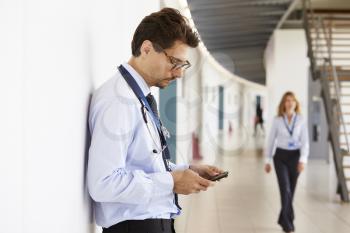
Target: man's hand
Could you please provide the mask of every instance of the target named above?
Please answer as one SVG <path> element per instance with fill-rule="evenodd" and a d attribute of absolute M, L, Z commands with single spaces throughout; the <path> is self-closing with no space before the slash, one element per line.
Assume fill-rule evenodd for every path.
<path fill-rule="evenodd" d="M 190 165 L 190 169 L 197 173 L 200 176 L 204 178 L 209 180 L 210 178 L 219 174 L 223 172 L 222 170 L 214 166 L 206 165 Z"/>
<path fill-rule="evenodd" d="M 208 180 L 201 177 L 196 173 L 189 169 L 185 169 L 187 170 L 180 170 L 171 172 L 172 177 L 173 175 L 174 185 L 174 192 L 178 194 L 183 194 L 187 195 L 193 193 L 197 193 L 201 191 L 206 191 L 209 186 L 213 186 L 215 184 L 214 183 Z"/>

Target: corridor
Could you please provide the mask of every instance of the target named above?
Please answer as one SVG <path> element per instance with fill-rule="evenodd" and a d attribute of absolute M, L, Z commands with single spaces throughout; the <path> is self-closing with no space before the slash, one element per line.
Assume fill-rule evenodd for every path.
<path fill-rule="evenodd" d="M 215 187 L 206 192 L 190 196 L 180 196 L 184 212 L 176 221 L 177 233 L 277 233 L 282 231 L 276 222 L 280 206 L 280 201 L 276 177 L 274 172 L 267 175 L 264 171 L 264 162 L 259 141 L 258 146 L 254 145 L 248 146 L 238 153 L 222 153 L 217 156 L 217 164 L 230 172 L 229 177 L 216 184 Z M 335 183 L 334 168 L 324 161 L 312 161 L 307 166 L 306 171 L 300 176 L 295 198 L 296 228 L 296 233 L 350 233 L 350 205 L 340 203 L 339 196 L 335 195 Z M 251 139 L 250 144 L 254 144 L 256 139 Z"/>
<path fill-rule="evenodd" d="M 116 233 L 170 233 L 173 226 L 169 220 L 178 210 L 172 192 L 192 194 L 179 196 L 183 212 L 175 220 L 176 233 L 284 233 L 277 223 L 280 207 L 280 195 L 274 168 L 270 174 L 264 172 L 264 152 L 271 129 L 278 129 L 274 142 L 269 144 L 286 149 L 309 151 L 308 162 L 298 181 L 294 200 L 295 220 L 295 233 L 350 233 L 350 0 L 130 0 L 126 1 L 40 0 L 2 0 L 0 4 L 0 26 L 2 34 L 0 38 L 1 83 L 0 90 L 0 197 L 2 201 L 0 217 L 0 233 L 102 233 L 103 228 L 111 228 Z M 229 172 L 229 176 L 203 192 L 195 194 L 199 184 L 210 185 L 186 170 L 193 163 L 213 165 Z M 275 124 L 275 116 L 288 117 L 289 125 Z M 193 171 L 208 178 L 205 166 Z M 115 231 L 113 226 L 128 226 L 134 224 L 127 230 Z M 167 159 L 180 166 L 170 166 Z M 336 193 L 338 182 L 340 193 Z"/>

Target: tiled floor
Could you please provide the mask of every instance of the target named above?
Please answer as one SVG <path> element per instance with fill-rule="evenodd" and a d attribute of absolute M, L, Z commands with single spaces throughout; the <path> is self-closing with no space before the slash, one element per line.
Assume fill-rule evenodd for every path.
<path fill-rule="evenodd" d="M 176 223 L 177 233 L 277 233 L 282 231 L 276 222 L 280 206 L 280 201 L 276 177 L 273 171 L 268 175 L 263 172 L 264 163 L 260 149 L 249 148 L 239 152 L 233 152 L 221 153 L 216 159 L 216 164 L 231 172 L 229 177 L 219 182 L 212 188 L 206 192 L 188 196 L 181 196 L 180 200 L 184 210 L 181 216 L 177 218 Z M 305 172 L 300 176 L 294 203 L 296 215 L 295 225 L 297 233 L 350 233 L 350 204 L 341 204 L 338 197 L 335 193 L 335 185 L 334 170 L 332 166 L 322 161 L 310 161 Z"/>

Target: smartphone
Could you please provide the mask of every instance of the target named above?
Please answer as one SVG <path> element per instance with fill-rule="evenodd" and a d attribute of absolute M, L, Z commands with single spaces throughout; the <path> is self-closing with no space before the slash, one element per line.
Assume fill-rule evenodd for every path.
<path fill-rule="evenodd" d="M 210 178 L 211 181 L 219 181 L 220 179 L 228 177 L 228 173 L 230 172 L 226 171 L 224 172 L 219 174 L 215 176 Z"/>

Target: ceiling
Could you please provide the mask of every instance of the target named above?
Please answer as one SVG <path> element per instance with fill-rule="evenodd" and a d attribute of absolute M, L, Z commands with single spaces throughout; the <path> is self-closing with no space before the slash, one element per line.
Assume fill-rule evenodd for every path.
<path fill-rule="evenodd" d="M 263 62 L 263 56 L 266 45 L 273 32 L 277 28 L 302 28 L 301 17 L 301 0 L 217 0 L 188 0 L 189 8 L 194 22 L 202 40 L 207 48 L 217 61 L 227 69 L 238 76 L 257 83 L 265 84 L 265 72 Z M 339 10 L 350 9 L 350 0 L 312 0 L 312 7 L 318 9 L 328 9 Z"/>

